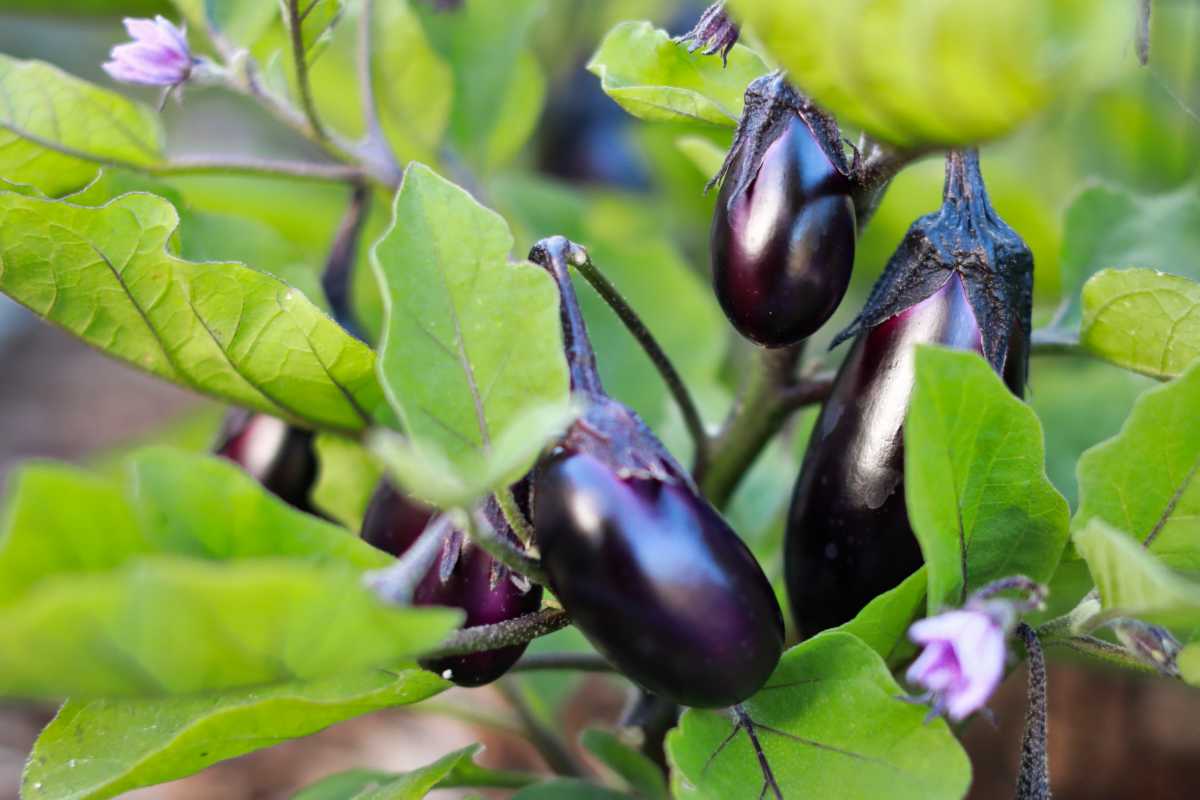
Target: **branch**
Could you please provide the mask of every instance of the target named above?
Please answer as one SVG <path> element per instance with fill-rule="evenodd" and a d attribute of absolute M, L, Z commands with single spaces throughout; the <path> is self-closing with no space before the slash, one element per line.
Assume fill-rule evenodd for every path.
<path fill-rule="evenodd" d="M 856 222 L 859 232 L 864 228 L 877 209 L 893 177 L 908 165 L 934 151 L 927 149 L 895 150 L 863 135 L 856 151 L 852 175 L 854 186 L 852 196 L 856 212 Z"/>
<path fill-rule="evenodd" d="M 514 572 L 542 585 L 548 585 L 548 578 L 539 561 L 530 557 L 526 552 L 512 543 L 506 537 L 498 536 L 481 512 L 477 511 L 466 515 L 466 530 L 471 539 L 488 554 Z"/>
<path fill-rule="evenodd" d="M 707 463 L 709 439 L 701 415 L 684 381 L 668 356 L 634 310 L 615 287 L 592 262 L 589 256 L 572 264 L 616 314 L 650 359 L 659 373 L 679 408 L 696 449 L 695 459 L 698 466 Z"/>
<path fill-rule="evenodd" d="M 1080 355 L 1084 353 L 1077 333 L 1052 327 L 1044 327 L 1033 331 L 1030 344 L 1031 355 Z"/>
<path fill-rule="evenodd" d="M 307 56 L 303 40 L 303 19 L 299 9 L 299 0 L 287 0 L 287 11 L 289 19 L 289 29 L 297 88 L 306 120 L 312 137 L 319 141 L 325 141 L 328 137 L 316 109 L 312 94 L 308 73 Z"/>
<path fill-rule="evenodd" d="M 463 628 L 450 635 L 440 647 L 428 653 L 423 657 L 433 660 L 466 655 L 524 644 L 536 638 L 556 632 L 570 624 L 570 619 L 565 611 L 555 608 L 545 608 L 537 612 L 494 624 Z"/>
<path fill-rule="evenodd" d="M 358 82 L 361 93 L 362 114 L 365 132 L 363 146 L 381 166 L 399 182 L 402 170 L 388 143 L 379 117 L 373 66 L 374 54 L 374 38 L 371 33 L 375 14 L 375 0 L 364 0 L 359 16 L 357 66 Z"/>
<path fill-rule="evenodd" d="M 561 775 L 577 777 L 585 774 L 582 767 L 559 736 L 535 714 L 522 694 L 520 688 L 509 681 L 503 679 L 496 683 L 496 688 L 516 712 L 524 727 L 529 740 L 537 749 L 552 770 Z"/>
<path fill-rule="evenodd" d="M 542 653 L 523 656 L 511 669 L 512 672 L 529 671 L 575 671 L 605 673 L 615 672 L 613 665 L 600 655 L 589 653 Z"/>
<path fill-rule="evenodd" d="M 1022 744 L 1021 761 L 1016 794 L 1017 800 L 1050 800 L 1051 796 L 1048 757 L 1047 675 L 1044 654 L 1036 633 L 1027 623 L 1020 623 L 1017 627 L 1017 632 L 1024 642 L 1028 660 L 1028 700 Z"/>

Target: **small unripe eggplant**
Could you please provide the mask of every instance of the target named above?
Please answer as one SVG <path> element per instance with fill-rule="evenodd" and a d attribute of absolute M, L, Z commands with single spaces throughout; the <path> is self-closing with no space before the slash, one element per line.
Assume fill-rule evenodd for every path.
<path fill-rule="evenodd" d="M 719 303 L 736 329 L 750 340 L 772 348 L 794 344 L 813 334 L 833 315 L 849 285 L 855 252 L 856 218 L 851 182 L 836 123 L 792 89 L 779 74 L 756 79 L 747 90 L 745 111 L 728 156 L 717 179 L 724 177 L 710 232 L 713 287 Z"/>
<path fill-rule="evenodd" d="M 445 606 L 462 609 L 465 613 L 464 627 L 498 623 L 535 612 L 541 607 L 542 588 L 513 573 L 468 539 L 461 530 L 446 525 L 446 534 L 440 553 L 414 591 L 411 603 L 416 606 Z M 401 493 L 385 480 L 377 488 L 364 517 L 361 537 L 369 543 L 399 558 L 412 546 L 430 524 L 435 524 L 436 511 Z M 461 686 L 479 686 L 492 682 L 508 671 L 526 649 L 523 644 L 505 648 L 419 662 L 425 668 L 437 673 Z M 517 541 L 494 500 L 488 500 L 482 512 L 489 524 L 512 541 Z"/>
<path fill-rule="evenodd" d="M 568 261 L 587 256 L 560 236 L 538 244 L 529 257 L 554 274 L 562 294 L 564 333 L 574 393 L 585 409 L 550 455 L 535 469 L 533 487 L 533 522 L 541 560 L 555 594 L 580 630 L 620 671 L 648 691 L 679 704 L 697 707 L 723 707 L 742 701 L 761 688 L 777 664 L 783 648 L 783 618 L 771 586 L 748 548 L 697 490 L 690 477 L 633 412 L 604 393 L 567 271 Z"/>
<path fill-rule="evenodd" d="M 786 582 L 794 619 L 803 638 L 851 620 L 872 598 L 898 584 L 921 565 L 922 555 L 908 521 L 903 484 L 904 468 L 903 428 L 915 381 L 915 348 L 923 343 L 981 352 L 1016 394 L 1022 396 L 1027 371 L 1033 256 L 1020 237 L 998 217 L 988 202 L 975 152 L 950 154 L 943 208 L 916 221 L 884 271 L 859 319 L 838 340 L 858 335 L 815 425 L 792 499 L 785 539 Z"/>
<path fill-rule="evenodd" d="M 317 479 L 318 463 L 313 444 L 313 433 L 266 414 L 233 408 L 227 415 L 213 453 L 235 462 L 268 490 L 296 508 L 312 513 L 314 509 L 308 496 Z"/>

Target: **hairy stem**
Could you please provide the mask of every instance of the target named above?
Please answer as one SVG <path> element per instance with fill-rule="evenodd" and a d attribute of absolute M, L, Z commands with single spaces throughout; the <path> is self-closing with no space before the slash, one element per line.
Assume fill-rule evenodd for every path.
<path fill-rule="evenodd" d="M 520 540 L 527 545 L 534 541 L 534 532 L 532 527 L 521 510 L 511 489 L 506 487 L 493 492 L 495 499 L 506 522 Z"/>
<path fill-rule="evenodd" d="M 708 462 L 709 439 L 700 412 L 684 381 L 668 356 L 637 314 L 616 288 L 588 257 L 572 264 L 616 314 L 650 359 L 659 373 L 680 410 L 695 447 L 695 461 L 697 469 L 702 469 Z"/>
<path fill-rule="evenodd" d="M 1026 714 L 1016 795 L 1017 800 L 1050 800 L 1051 796 L 1048 759 L 1047 675 L 1044 654 L 1036 633 L 1027 623 L 1020 623 L 1017 627 L 1017 632 L 1024 642 L 1028 661 L 1028 704 Z"/>
<path fill-rule="evenodd" d="M 517 714 L 524 727 L 528 738 L 534 745 L 552 770 L 560 775 L 579 777 L 585 773 L 582 767 L 559 736 L 535 714 L 523 695 L 520 687 L 511 681 L 503 679 L 496 683 L 497 689 Z"/>
<path fill-rule="evenodd" d="M 510 672 L 533 671 L 575 671 L 609 673 L 615 671 L 614 667 L 600 655 L 592 653 L 542 653 L 525 655 L 511 668 Z"/>
<path fill-rule="evenodd" d="M 523 644 L 566 627 L 571 621 L 564 610 L 548 607 L 533 613 L 494 624 L 477 626 L 460 629 L 445 640 L 440 647 L 425 655 L 428 659 L 435 660 L 493 650 Z"/>
<path fill-rule="evenodd" d="M 1159 671 L 1152 666 L 1141 661 L 1123 647 L 1090 635 L 1083 635 L 1053 640 L 1046 643 L 1065 647 L 1076 652 L 1119 667 L 1130 669 L 1148 674 L 1158 675 Z"/>
<path fill-rule="evenodd" d="M 287 9 L 292 53 L 295 72 L 295 78 L 302 108 L 313 138 L 324 142 L 327 138 L 327 134 L 318 114 L 313 98 L 308 73 L 307 53 L 303 41 L 303 17 L 300 12 L 298 0 L 287 0 Z"/>

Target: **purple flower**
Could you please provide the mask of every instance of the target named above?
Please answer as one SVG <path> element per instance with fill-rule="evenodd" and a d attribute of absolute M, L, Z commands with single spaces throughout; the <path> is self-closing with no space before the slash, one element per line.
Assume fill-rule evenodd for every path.
<path fill-rule="evenodd" d="M 1003 677 L 1005 663 L 1007 628 L 1004 621 L 984 605 L 946 612 L 914 623 L 909 630 L 909 637 L 916 643 L 925 646 L 923 652 L 910 666 L 906 674 L 908 683 L 922 687 L 930 693 L 935 712 L 944 712 L 954 721 L 961 720 L 983 707 Z"/>
<path fill-rule="evenodd" d="M 173 87 L 183 83 L 190 77 L 196 62 L 187 43 L 186 30 L 177 27 L 162 16 L 157 16 L 154 20 L 126 18 L 123 23 L 134 41 L 116 46 L 111 51 L 110 60 L 102 66 L 113 79 L 127 83 Z"/>

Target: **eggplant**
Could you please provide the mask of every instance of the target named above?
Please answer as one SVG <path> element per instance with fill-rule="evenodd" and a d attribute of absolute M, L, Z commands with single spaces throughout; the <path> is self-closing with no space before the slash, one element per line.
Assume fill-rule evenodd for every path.
<path fill-rule="evenodd" d="M 227 414 L 213 452 L 239 465 L 268 490 L 299 510 L 311 513 L 315 512 L 309 497 L 318 475 L 318 462 L 314 448 L 312 431 L 294 426 L 267 414 L 234 408 Z"/>
<path fill-rule="evenodd" d="M 833 314 L 848 289 L 855 254 L 856 218 L 851 182 L 836 124 L 799 94 L 777 74 L 755 80 L 747 90 L 745 111 L 729 154 L 716 180 L 724 177 L 709 236 L 714 292 L 728 319 L 743 336 L 768 348 L 792 345 L 815 333 Z"/>
<path fill-rule="evenodd" d="M 461 530 L 447 524 L 441 552 L 413 592 L 412 603 L 416 606 L 447 606 L 465 611 L 464 627 L 494 624 L 535 612 L 541 607 L 543 588 L 513 573 L 472 542 Z M 366 542 L 397 557 L 402 556 L 437 519 L 435 510 L 410 498 L 384 479 L 376 489 L 364 517 L 361 535 Z M 438 659 L 420 659 L 420 665 L 461 686 L 474 687 L 492 682 L 508 671 L 524 652 L 526 644 Z M 495 501 L 489 500 L 484 504 L 483 515 L 494 530 L 517 542 Z"/>
<path fill-rule="evenodd" d="M 887 265 L 863 312 L 835 342 L 857 336 L 815 425 L 792 498 L 785 536 L 785 579 L 794 620 L 802 638 L 849 621 L 877 595 L 896 586 L 922 564 L 922 555 L 908 521 L 903 483 L 904 469 L 903 427 L 915 382 L 915 347 L 920 344 L 934 344 L 983 353 L 1016 396 L 1022 396 L 1027 373 L 1033 261 L 1029 248 L 997 215 L 987 199 L 976 152 L 949 154 L 943 208 L 916 221 Z"/>
<path fill-rule="evenodd" d="M 533 477 L 533 524 L 541 561 L 555 595 L 589 641 L 625 675 L 652 694 L 692 707 L 725 707 L 745 700 L 766 682 L 782 653 L 784 634 L 782 614 L 770 584 L 748 548 L 696 488 L 691 478 L 631 409 L 605 395 L 568 273 L 568 264 L 587 255 L 561 236 L 539 242 L 529 257 L 553 274 L 561 292 L 564 335 L 573 392 L 585 409 L 550 454 L 536 468 Z"/>

